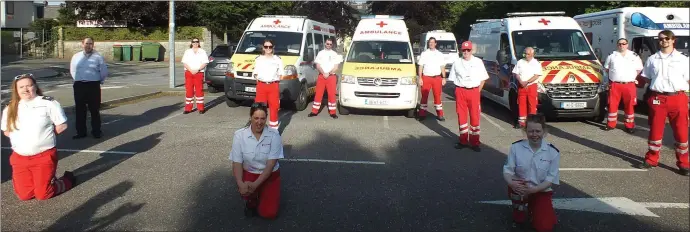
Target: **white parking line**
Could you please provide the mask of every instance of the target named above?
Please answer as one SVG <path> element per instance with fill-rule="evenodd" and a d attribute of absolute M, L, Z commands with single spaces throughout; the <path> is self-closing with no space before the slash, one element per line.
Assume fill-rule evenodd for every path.
<path fill-rule="evenodd" d="M 281 159 L 281 161 L 285 161 L 304 162 L 314 162 L 333 163 L 338 163 L 357 164 L 370 164 L 381 165 L 385 165 L 385 163 L 384 162 L 366 161 L 355 161 L 337 160 L 333 160 L 313 159 Z"/>
<path fill-rule="evenodd" d="M 390 129 L 389 125 L 388 116 L 384 116 L 383 119 L 384 122 L 383 123 L 385 129 Z"/>
<path fill-rule="evenodd" d="M 505 129 L 498 124 L 492 120 L 487 116 L 483 113 L 481 113 L 481 116 L 485 119 L 490 123 L 496 127 L 501 131 L 505 131 Z"/>
<path fill-rule="evenodd" d="M 643 172 L 647 171 L 646 169 L 626 168 L 559 168 L 560 171 L 622 171 L 639 172 Z"/>
<path fill-rule="evenodd" d="M 65 149 L 57 149 L 57 151 L 66 152 L 88 153 L 110 154 L 118 154 L 133 155 L 138 153 L 136 152 L 116 151 L 111 151 L 91 150 L 85 150 Z M 11 150 L 11 147 L 2 147 L 2 149 L 9 150 Z"/>
<path fill-rule="evenodd" d="M 638 202 L 646 208 L 675 208 L 686 209 L 690 208 L 690 204 L 686 203 L 671 203 L 653 202 Z"/>
<path fill-rule="evenodd" d="M 180 113 L 175 114 L 171 116 L 164 118 L 160 120 L 161 122 L 164 121 L 168 120 L 175 117 L 182 115 L 184 112 L 180 112 Z"/>

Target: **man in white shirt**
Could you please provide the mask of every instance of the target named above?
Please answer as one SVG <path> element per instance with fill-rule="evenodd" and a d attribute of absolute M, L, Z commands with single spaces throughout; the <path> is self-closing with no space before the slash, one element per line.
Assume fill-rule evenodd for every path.
<path fill-rule="evenodd" d="M 442 87 L 446 83 L 445 62 L 443 53 L 436 49 L 437 42 L 435 38 L 431 37 L 427 42 L 429 48 L 420 54 L 418 74 L 421 79 L 420 83 L 421 85 L 421 107 L 418 113 L 420 121 L 426 119 L 428 97 L 431 90 L 433 90 L 434 98 L 434 105 L 437 113 L 438 121 L 445 121 L 442 105 L 441 97 Z"/>
<path fill-rule="evenodd" d="M 87 132 L 86 123 L 87 108 L 91 117 L 91 129 L 92 135 L 96 138 L 101 138 L 102 134 L 101 127 L 100 111 L 101 97 L 101 90 L 100 86 L 108 75 L 107 66 L 103 58 L 98 52 L 94 51 L 94 42 L 92 38 L 88 37 L 82 40 L 83 51 L 73 55 L 70 65 L 70 72 L 74 81 L 73 87 L 74 93 L 76 121 L 75 125 L 77 133 L 72 139 L 80 139 L 86 137 Z"/>
<path fill-rule="evenodd" d="M 463 58 L 455 61 L 452 66 L 449 78 L 456 86 L 455 92 L 456 106 L 456 111 L 458 115 L 459 131 L 460 131 L 459 142 L 454 148 L 458 149 L 469 147 L 476 152 L 480 152 L 480 116 L 481 112 L 480 105 L 480 94 L 485 82 L 489 77 L 482 60 L 472 55 L 473 47 L 471 41 L 464 41 L 461 46 Z M 469 128 L 467 122 L 468 112 L 469 114 Z"/>
<path fill-rule="evenodd" d="M 690 165 L 688 151 L 688 97 L 685 92 L 690 88 L 689 58 L 673 48 L 676 39 L 673 31 L 665 30 L 657 34 L 661 50 L 648 58 L 641 75 L 649 80 L 649 89 L 651 93 L 647 102 L 649 106 L 649 119 L 650 129 L 648 141 L 649 149 L 645 156 L 645 161 L 639 167 L 643 169 L 649 169 L 658 165 L 663 136 L 667 117 L 672 128 L 675 140 L 675 151 L 677 159 L 676 165 L 679 169 L 679 174 L 687 176 L 690 172 Z"/>
<path fill-rule="evenodd" d="M 626 132 L 631 134 L 634 133 L 634 106 L 637 98 L 636 94 L 637 90 L 635 83 L 637 77 L 643 69 L 643 65 L 639 56 L 632 51 L 628 50 L 628 41 L 624 38 L 620 38 L 617 42 L 618 49 L 608 56 L 603 67 L 608 74 L 608 83 L 603 83 L 609 86 L 608 99 L 608 109 L 607 126 L 603 129 L 607 131 L 615 129 L 618 117 L 618 106 L 622 98 L 625 107 L 624 109 L 626 117 L 625 124 Z"/>
<path fill-rule="evenodd" d="M 536 114 L 537 112 L 538 96 L 536 83 L 540 76 L 542 76 L 542 67 L 538 60 L 534 58 L 535 51 L 531 46 L 524 49 L 525 58 L 519 60 L 514 68 L 512 72 L 515 76 L 518 83 L 518 104 L 519 108 L 518 117 L 518 124 L 515 125 L 515 128 L 523 128 L 528 114 Z"/>
<path fill-rule="evenodd" d="M 330 115 L 333 119 L 337 119 L 338 117 L 336 113 L 336 92 L 337 76 L 334 74 L 337 72 L 339 64 L 342 62 L 342 57 L 332 50 L 333 44 L 334 44 L 333 39 L 329 38 L 325 42 L 325 49 L 319 52 L 315 59 L 315 62 L 319 73 L 317 80 L 314 100 L 312 106 L 312 110 L 308 117 L 317 116 L 321 106 L 324 90 L 326 90 L 328 94 L 328 110 Z"/>

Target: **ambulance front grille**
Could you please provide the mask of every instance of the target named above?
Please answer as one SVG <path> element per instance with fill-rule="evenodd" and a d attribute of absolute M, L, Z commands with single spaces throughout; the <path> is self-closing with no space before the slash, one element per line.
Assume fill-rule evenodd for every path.
<path fill-rule="evenodd" d="M 565 84 L 544 84 L 545 89 L 546 87 L 546 92 L 549 97 L 555 99 L 590 99 L 596 97 L 598 92 L 599 84 L 597 83 L 569 83 Z"/>
<path fill-rule="evenodd" d="M 383 78 L 363 77 L 358 77 L 357 80 L 358 83 L 363 86 L 396 86 L 398 82 L 398 78 Z M 377 85 L 375 79 L 379 79 L 381 80 L 379 84 Z"/>
<path fill-rule="evenodd" d="M 363 92 L 355 91 L 355 96 L 358 97 L 377 98 L 398 98 L 400 95 L 400 93 L 392 93 L 372 92 Z"/>
<path fill-rule="evenodd" d="M 238 71 L 236 72 L 238 76 L 247 77 L 251 77 L 252 73 L 253 72 L 244 72 Z"/>

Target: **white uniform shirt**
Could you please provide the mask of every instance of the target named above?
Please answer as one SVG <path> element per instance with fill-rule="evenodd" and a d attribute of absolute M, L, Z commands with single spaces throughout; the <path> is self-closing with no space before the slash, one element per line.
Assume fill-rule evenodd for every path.
<path fill-rule="evenodd" d="M 688 57 L 675 50 L 670 55 L 665 55 L 660 52 L 658 52 L 647 59 L 646 63 L 641 75 L 651 80 L 649 87 L 650 90 L 658 92 L 671 92 L 688 91 L 689 71 Z"/>
<path fill-rule="evenodd" d="M 503 168 L 503 173 L 512 175 L 526 180 L 529 187 L 533 187 L 538 185 L 545 181 L 549 181 L 553 184 L 559 184 L 559 176 L 560 154 L 559 150 L 544 140 L 542 142 L 541 148 L 535 152 L 530 146 L 528 140 L 520 140 L 511 145 L 509 154 Z M 551 187 L 543 191 L 552 191 Z"/>
<path fill-rule="evenodd" d="M 336 66 L 342 62 L 342 57 L 332 50 L 326 50 L 323 50 L 318 53 L 315 59 L 315 63 L 319 64 L 322 70 L 327 73 L 333 70 Z M 326 78 L 329 76 L 325 76 Z"/>
<path fill-rule="evenodd" d="M 542 73 L 542 67 L 538 60 L 534 58 L 533 57 L 531 61 L 527 61 L 526 59 L 520 59 L 515 66 L 512 72 L 512 73 L 520 75 L 519 76 L 521 81 L 527 81 L 532 78 L 535 74 L 540 76 L 544 75 Z M 528 86 L 536 83 L 538 79 L 533 82 L 529 83 Z"/>
<path fill-rule="evenodd" d="M 198 70 L 200 72 L 204 72 L 205 68 L 201 70 L 198 69 L 200 68 L 202 64 L 208 64 L 209 62 L 208 56 L 204 49 L 199 48 L 196 53 L 194 52 L 192 48 L 191 48 L 187 50 L 186 50 L 181 61 L 183 64 L 187 64 L 191 69 Z M 185 72 L 188 69 L 184 68 Z"/>
<path fill-rule="evenodd" d="M 21 100 L 18 105 L 18 112 L 15 124 L 16 128 L 12 128 L 13 130 L 9 135 L 13 151 L 23 156 L 31 156 L 55 147 L 56 146 L 55 125 L 60 125 L 67 122 L 66 115 L 58 102 L 49 97 L 38 96 L 29 101 Z M 6 108 L 2 111 L 1 130 L 7 132 L 7 125 L 8 109 Z"/>
<path fill-rule="evenodd" d="M 640 58 L 637 54 L 632 51 L 627 50 L 625 55 L 624 55 L 617 51 L 615 51 L 607 57 L 606 62 L 605 60 L 604 68 L 609 70 L 608 75 L 609 81 L 616 82 L 635 82 L 638 72 L 639 71 L 643 70 L 643 66 L 642 62 Z"/>
<path fill-rule="evenodd" d="M 428 76 L 436 76 L 441 75 L 443 66 L 445 68 L 446 63 L 445 62 L 443 53 L 436 49 L 436 50 L 427 49 L 421 54 L 419 59 L 418 64 L 422 66 L 422 71 L 423 75 Z"/>
<path fill-rule="evenodd" d="M 271 128 L 267 126 L 265 127 L 258 141 L 251 131 L 251 126 L 247 126 L 236 131 L 234 135 L 232 148 L 229 157 L 231 161 L 243 164 L 243 169 L 251 173 L 261 174 L 266 167 L 267 161 L 270 159 L 280 159 L 284 158 L 282 141 L 278 130 Z M 279 165 L 277 161 L 273 169 L 274 172 L 279 169 Z"/>
<path fill-rule="evenodd" d="M 482 81 L 487 80 L 489 76 L 484 65 L 482 60 L 476 57 L 472 56 L 469 62 L 463 58 L 457 59 L 454 62 L 450 71 L 449 80 L 453 81 L 454 84 L 459 87 L 470 88 L 479 87 Z"/>
<path fill-rule="evenodd" d="M 275 55 L 271 58 L 261 55 L 256 58 L 252 76 L 257 75 L 259 81 L 266 82 L 280 81 L 281 76 L 282 76 L 284 67 L 281 58 Z"/>

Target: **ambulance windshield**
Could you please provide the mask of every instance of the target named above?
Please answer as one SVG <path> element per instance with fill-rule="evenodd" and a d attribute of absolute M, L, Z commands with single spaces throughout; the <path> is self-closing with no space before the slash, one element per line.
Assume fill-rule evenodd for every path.
<path fill-rule="evenodd" d="M 348 54 L 347 60 L 348 62 L 371 63 L 406 63 L 411 64 L 413 61 L 412 54 L 408 42 L 390 41 L 356 41 L 351 44 L 351 49 Z"/>
<path fill-rule="evenodd" d="M 535 58 L 542 60 L 594 60 L 596 59 L 583 34 L 578 30 L 529 30 L 525 31 L 516 31 L 512 32 L 513 41 L 516 58 L 520 59 L 524 57 L 524 49 L 529 46 L 535 48 Z"/>
<path fill-rule="evenodd" d="M 457 52 L 457 46 L 456 41 L 452 40 L 438 40 L 437 43 L 437 49 L 442 52 Z"/>
<path fill-rule="evenodd" d="M 269 31 L 246 31 L 240 42 L 236 53 L 241 54 L 261 54 L 263 47 L 263 41 L 266 39 L 271 39 L 274 43 L 274 54 L 279 55 L 290 55 L 297 56 L 300 54 L 302 42 L 303 34 L 295 32 Z"/>

